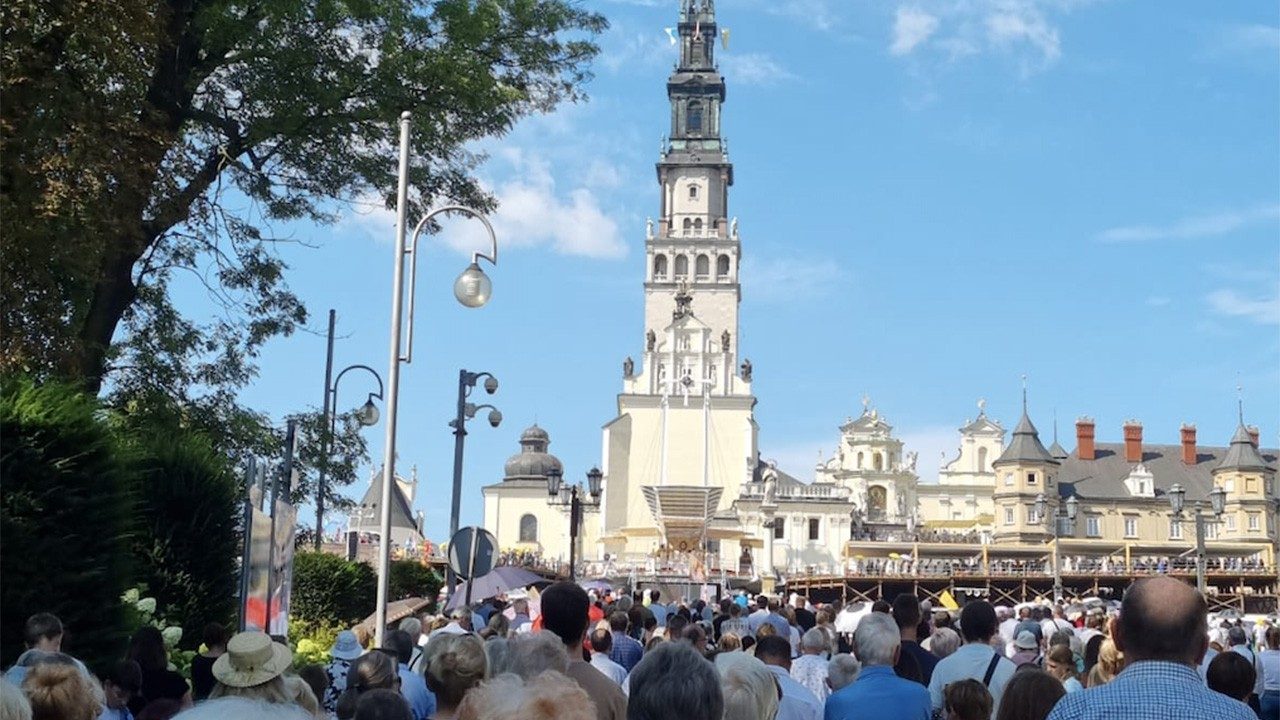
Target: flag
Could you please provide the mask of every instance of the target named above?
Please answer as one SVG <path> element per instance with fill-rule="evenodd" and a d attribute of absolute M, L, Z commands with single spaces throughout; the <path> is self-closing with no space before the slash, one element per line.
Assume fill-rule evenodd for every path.
<path fill-rule="evenodd" d="M 673 28 L 668 27 L 663 29 L 669 39 L 670 45 L 675 45 L 677 42 L 675 34 Z"/>
<path fill-rule="evenodd" d="M 949 590 L 944 590 L 939 597 L 940 604 L 944 607 L 950 610 L 955 610 L 959 609 L 959 606 Z"/>

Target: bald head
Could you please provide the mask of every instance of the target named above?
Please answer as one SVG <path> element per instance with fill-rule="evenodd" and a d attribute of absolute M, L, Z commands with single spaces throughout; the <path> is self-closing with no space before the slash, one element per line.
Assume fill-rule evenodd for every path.
<path fill-rule="evenodd" d="M 1204 599 L 1195 588 L 1181 581 L 1166 577 L 1156 577 L 1135 582 L 1124 595 L 1120 616 L 1113 624 L 1112 636 L 1117 648 L 1124 652 L 1127 663 L 1142 660 L 1163 660 L 1195 666 L 1200 663 L 1208 646 L 1207 631 L 1207 607 Z"/>

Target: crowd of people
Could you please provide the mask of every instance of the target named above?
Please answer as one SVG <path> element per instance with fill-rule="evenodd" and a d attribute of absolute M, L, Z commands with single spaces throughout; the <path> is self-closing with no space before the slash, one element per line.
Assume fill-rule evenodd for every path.
<path fill-rule="evenodd" d="M 1280 720 L 1280 628 L 1263 621 L 1249 628 L 1237 619 L 1209 624 L 1205 601 L 1191 585 L 1159 576 L 1134 583 L 1118 609 L 1081 613 L 1046 604 L 1006 608 L 975 599 L 956 612 L 936 608 L 912 595 L 840 608 L 809 602 L 805 597 L 732 596 L 715 603 L 666 598 L 658 591 L 588 591 L 570 582 L 553 583 L 540 593 L 514 592 L 439 616 L 408 617 L 385 629 L 381 647 L 367 648 L 353 629 L 338 633 L 327 664 L 295 667 L 288 646 L 258 631 L 234 634 L 211 625 L 188 679 L 170 667 L 160 632 L 145 627 L 133 637 L 126 657 L 98 676 L 62 649 L 63 625 L 44 612 L 27 620 L 26 651 L 0 680 L 0 720 L 242 720 L 555 720 L 1119 720 L 1156 717 L 1214 720 Z"/>

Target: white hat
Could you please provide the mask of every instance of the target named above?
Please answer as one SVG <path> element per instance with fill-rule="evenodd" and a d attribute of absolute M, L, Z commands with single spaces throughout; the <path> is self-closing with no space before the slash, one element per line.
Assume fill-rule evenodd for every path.
<path fill-rule="evenodd" d="M 330 654 L 334 659 L 349 660 L 353 660 L 364 654 L 364 652 L 355 633 L 350 630 L 345 630 L 338 633 L 333 646 L 330 650 Z"/>
<path fill-rule="evenodd" d="M 257 686 L 267 682 L 282 674 L 292 661 L 292 653 L 286 646 L 275 642 L 264 632 L 250 631 L 236 634 L 228 642 L 226 652 L 215 661 L 212 672 L 216 680 L 226 686 L 241 688 Z"/>
<path fill-rule="evenodd" d="M 1017 636 L 1014 642 L 1015 646 L 1021 649 L 1034 649 L 1040 645 L 1035 638 L 1034 634 L 1028 630 L 1022 630 Z"/>

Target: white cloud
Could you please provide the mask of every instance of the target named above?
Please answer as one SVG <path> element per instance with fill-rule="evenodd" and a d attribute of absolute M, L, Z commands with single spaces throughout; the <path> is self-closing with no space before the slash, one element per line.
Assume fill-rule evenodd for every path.
<path fill-rule="evenodd" d="M 747 85 L 772 85 L 779 82 L 799 79 L 766 53 L 745 53 L 733 54 L 725 53 L 720 58 L 720 63 L 725 74 L 732 83 Z"/>
<path fill-rule="evenodd" d="M 1100 232 L 1097 239 L 1108 242 L 1134 242 L 1204 238 L 1224 235 L 1256 223 L 1273 222 L 1280 218 L 1280 205 L 1264 205 L 1250 208 L 1182 218 L 1168 225 L 1136 225 L 1111 228 Z"/>
<path fill-rule="evenodd" d="M 600 42 L 602 51 L 599 57 L 599 64 L 609 72 L 614 74 L 627 72 L 648 73 L 652 70 L 675 62 L 678 57 L 678 48 L 672 45 L 666 34 L 659 28 L 647 28 L 633 31 L 619 24 L 606 33 Z"/>
<path fill-rule="evenodd" d="M 845 278 L 845 274 L 835 261 L 828 259 L 817 259 L 811 260 L 792 257 L 781 257 L 757 260 L 755 255 L 750 255 L 742 261 L 741 273 L 744 295 L 762 303 L 785 304 L 824 296 L 831 292 L 839 282 Z"/>
<path fill-rule="evenodd" d="M 997 47 L 1007 48 L 1023 43 L 1030 44 L 1041 51 L 1045 64 L 1055 61 L 1061 56 L 1060 42 L 1057 30 L 1049 26 L 1044 17 L 1034 5 L 1025 4 L 1013 6 L 1009 9 L 995 12 L 986 17 L 986 26 L 989 39 Z"/>
<path fill-rule="evenodd" d="M 918 8 L 899 7 L 896 13 L 893 31 L 893 41 L 890 47 L 891 54 L 898 55 L 908 54 L 935 33 L 939 25 L 939 19 L 935 16 Z"/>
<path fill-rule="evenodd" d="M 1246 297 L 1233 289 L 1220 289 L 1207 294 L 1206 299 L 1213 313 L 1229 317 L 1242 318 L 1255 323 L 1269 325 L 1280 325 L 1280 294 L 1259 298 Z"/>

